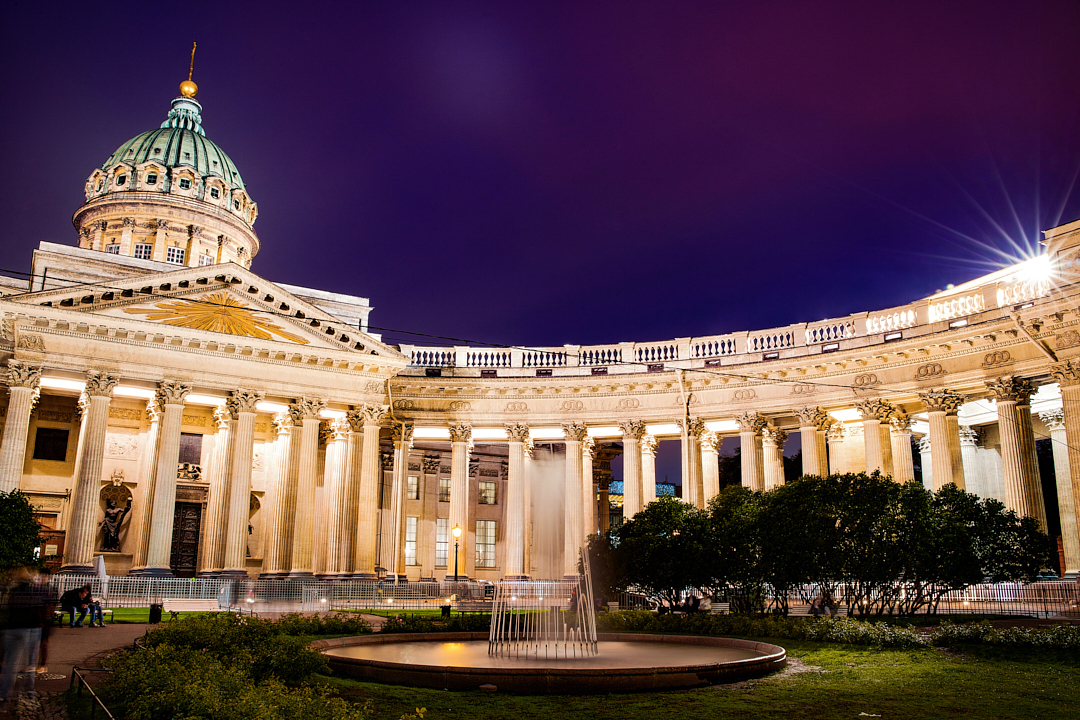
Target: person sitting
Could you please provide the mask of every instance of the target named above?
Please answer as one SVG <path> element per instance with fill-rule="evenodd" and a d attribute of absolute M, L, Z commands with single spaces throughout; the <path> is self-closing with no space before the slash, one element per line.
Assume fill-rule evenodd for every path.
<path fill-rule="evenodd" d="M 813 599 L 810 608 L 810 615 L 816 618 L 821 617 L 824 611 L 823 608 L 823 596 L 820 594 Z"/>
<path fill-rule="evenodd" d="M 85 588 L 81 587 L 69 590 L 62 595 L 60 599 L 60 603 L 62 612 L 70 613 L 71 618 L 70 627 L 82 627 L 82 623 L 87 613 L 88 607 L 84 600 L 86 593 Z M 80 611 L 77 621 L 75 616 L 77 610 Z"/>
<path fill-rule="evenodd" d="M 85 592 L 83 600 L 87 607 L 90 615 L 90 622 L 89 627 L 95 627 L 95 620 L 99 628 L 104 626 L 102 609 L 99 601 L 92 599 L 91 585 L 87 585 L 82 588 Z"/>

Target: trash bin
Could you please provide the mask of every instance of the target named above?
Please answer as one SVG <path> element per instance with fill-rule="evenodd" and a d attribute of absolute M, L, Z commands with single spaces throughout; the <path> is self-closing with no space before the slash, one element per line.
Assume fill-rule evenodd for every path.
<path fill-rule="evenodd" d="M 451 605 L 441 605 L 441 617 L 446 618 L 451 618 Z"/>
<path fill-rule="evenodd" d="M 162 621 L 163 604 L 155 604 L 150 604 L 149 621 L 150 624 L 158 624 Z"/>

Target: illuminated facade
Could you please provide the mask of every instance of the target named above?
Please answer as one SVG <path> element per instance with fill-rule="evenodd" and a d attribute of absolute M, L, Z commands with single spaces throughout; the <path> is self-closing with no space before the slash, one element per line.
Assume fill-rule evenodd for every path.
<path fill-rule="evenodd" d="M 880 470 L 900 481 L 915 479 L 912 438 L 920 444 L 923 481 L 933 488 L 952 482 L 1061 529 L 1065 570 L 1080 569 L 1080 548 L 1073 500 L 1080 492 L 1080 221 L 1046 231 L 1046 254 L 902 307 L 765 330 L 648 343 L 515 349 L 388 346 L 366 330 L 370 304 L 362 298 L 277 283 L 255 274 L 257 208 L 232 161 L 205 133 L 193 89 L 175 100 L 163 125 L 123 144 L 86 182 L 86 203 L 75 212 L 76 245 L 42 244 L 33 256 L 31 281 L 2 277 L 0 360 L 9 372 L 1 402 L 0 490 L 23 489 L 37 506 L 60 565 L 70 572 L 87 571 L 95 555 L 104 554 L 110 574 L 441 578 L 454 573 L 482 579 L 576 573 L 575 547 L 605 522 L 611 458 L 622 453 L 622 516 L 630 517 L 656 496 L 655 455 L 658 440 L 682 443 L 682 499 L 702 507 L 719 491 L 718 449 L 725 435 L 740 439 L 742 484 L 763 490 L 784 482 L 782 454 L 788 438 L 798 434 L 805 473 Z M 121 529 L 119 551 L 102 552 L 100 522 L 107 501 L 134 508 Z M 1035 440 L 1052 438 L 1057 501 L 1048 504 L 1039 475 Z M 537 547 L 542 534 L 558 539 L 553 546 Z M 454 558 L 453 527 L 463 530 Z"/>

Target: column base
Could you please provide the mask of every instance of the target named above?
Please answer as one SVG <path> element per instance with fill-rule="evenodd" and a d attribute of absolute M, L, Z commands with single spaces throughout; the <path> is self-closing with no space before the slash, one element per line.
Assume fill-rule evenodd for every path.
<path fill-rule="evenodd" d="M 287 574 L 284 579 L 300 581 L 310 581 L 316 579 L 312 571 L 294 571 Z"/>
<path fill-rule="evenodd" d="M 144 577 L 172 578 L 173 574 L 170 568 L 153 568 L 147 567 L 131 571 L 129 575 Z"/>
<path fill-rule="evenodd" d="M 203 571 L 197 573 L 196 577 L 203 578 L 215 578 L 221 575 L 221 570 L 211 570 L 209 571 Z"/>
<path fill-rule="evenodd" d="M 231 570 L 223 570 L 215 573 L 214 577 L 224 579 L 236 580 L 243 579 L 249 579 L 249 576 L 247 572 L 242 570 L 233 569 Z"/>
<path fill-rule="evenodd" d="M 376 573 L 370 572 L 353 572 L 349 577 L 355 580 L 369 580 L 374 581 L 379 579 Z"/>
<path fill-rule="evenodd" d="M 259 580 L 284 580 L 288 578 L 288 573 L 280 572 L 268 572 L 264 573 L 260 573 L 258 577 Z"/>
<path fill-rule="evenodd" d="M 96 573 L 92 565 L 65 565 L 60 569 L 59 574 L 70 575 L 93 575 Z"/>
<path fill-rule="evenodd" d="M 531 579 L 529 575 L 523 575 L 506 575 L 501 578 L 502 581 L 527 581 Z"/>

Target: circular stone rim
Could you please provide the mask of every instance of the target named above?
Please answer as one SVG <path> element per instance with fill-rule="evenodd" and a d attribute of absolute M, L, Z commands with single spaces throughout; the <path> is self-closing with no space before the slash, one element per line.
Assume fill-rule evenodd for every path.
<path fill-rule="evenodd" d="M 487 641 L 487 632 L 458 632 L 454 633 L 405 633 L 364 635 L 315 641 L 310 645 L 323 654 L 334 672 L 359 680 L 453 690 L 475 690 L 484 685 L 494 685 L 498 690 L 533 694 L 621 692 L 681 688 L 729 682 L 763 676 L 786 666 L 786 649 L 776 645 L 741 639 L 704 636 L 658 635 L 627 633 L 599 633 L 598 641 L 678 644 L 735 648 L 763 653 L 760 657 L 713 663 L 641 668 L 608 667 L 604 668 L 484 668 L 413 664 L 327 655 L 325 651 L 343 647 L 359 645 L 438 641 Z"/>

